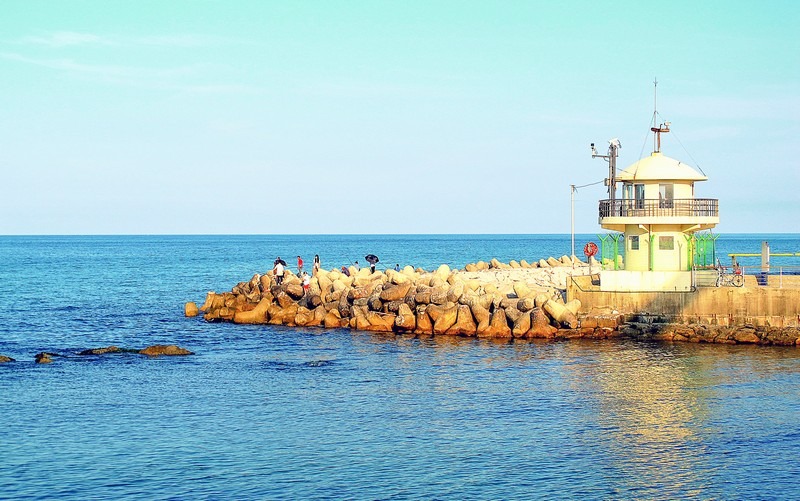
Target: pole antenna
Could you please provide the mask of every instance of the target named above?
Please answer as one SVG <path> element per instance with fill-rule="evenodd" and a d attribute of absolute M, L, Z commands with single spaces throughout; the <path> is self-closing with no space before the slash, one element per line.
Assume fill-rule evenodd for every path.
<path fill-rule="evenodd" d="M 656 127 L 658 113 L 657 112 L 657 77 L 654 80 L 654 109 L 651 130 L 654 134 L 654 153 L 660 152 L 661 148 L 661 133 L 668 133 L 669 131 L 670 122 L 665 122 Z"/>
<path fill-rule="evenodd" d="M 654 78 L 654 115 L 653 124 L 654 126 L 656 122 L 657 110 L 657 87 L 658 81 L 657 83 L 657 78 Z"/>

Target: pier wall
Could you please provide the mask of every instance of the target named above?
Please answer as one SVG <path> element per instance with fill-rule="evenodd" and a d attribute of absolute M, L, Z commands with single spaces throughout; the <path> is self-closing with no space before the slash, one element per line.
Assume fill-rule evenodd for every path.
<path fill-rule="evenodd" d="M 670 323 L 734 326 L 747 325 L 777 327 L 800 327 L 800 288 L 793 284 L 795 277 L 784 277 L 784 287 L 756 285 L 754 278 L 749 276 L 744 287 L 699 287 L 689 292 L 615 292 L 601 291 L 597 285 L 593 285 L 590 277 L 575 277 L 567 282 L 567 300 L 577 299 L 590 310 L 610 310 L 625 314 L 635 314 L 640 317 L 659 317 Z M 770 284 L 777 282 L 777 278 L 770 276 Z"/>

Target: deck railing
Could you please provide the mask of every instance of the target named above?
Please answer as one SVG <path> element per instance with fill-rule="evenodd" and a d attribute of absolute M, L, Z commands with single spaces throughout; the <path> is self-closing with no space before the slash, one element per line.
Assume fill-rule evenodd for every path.
<path fill-rule="evenodd" d="M 645 199 L 633 200 L 629 199 L 601 200 L 599 204 L 599 218 L 618 217 L 719 217 L 718 199 L 693 199 Z"/>

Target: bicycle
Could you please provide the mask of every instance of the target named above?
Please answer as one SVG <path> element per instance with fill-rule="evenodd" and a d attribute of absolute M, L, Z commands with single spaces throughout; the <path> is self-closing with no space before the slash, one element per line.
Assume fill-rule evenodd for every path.
<path fill-rule="evenodd" d="M 744 278 L 742 274 L 742 269 L 738 266 L 734 268 L 732 273 L 726 273 L 727 268 L 721 265 L 717 267 L 718 276 L 716 282 L 716 287 L 727 286 L 742 287 L 744 283 Z"/>

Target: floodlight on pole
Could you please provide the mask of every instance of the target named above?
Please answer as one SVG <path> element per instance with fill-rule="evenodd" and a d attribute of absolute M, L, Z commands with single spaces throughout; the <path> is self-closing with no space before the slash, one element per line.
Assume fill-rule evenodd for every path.
<path fill-rule="evenodd" d="M 607 155 L 600 155 L 598 154 L 594 143 L 591 143 L 592 158 L 601 158 L 607 161 L 609 165 L 609 176 L 606 181 L 608 188 L 609 198 L 613 207 L 613 203 L 616 197 L 616 160 L 618 156 L 618 150 L 621 149 L 621 141 L 617 138 L 613 138 L 609 140 L 609 147 Z"/>

